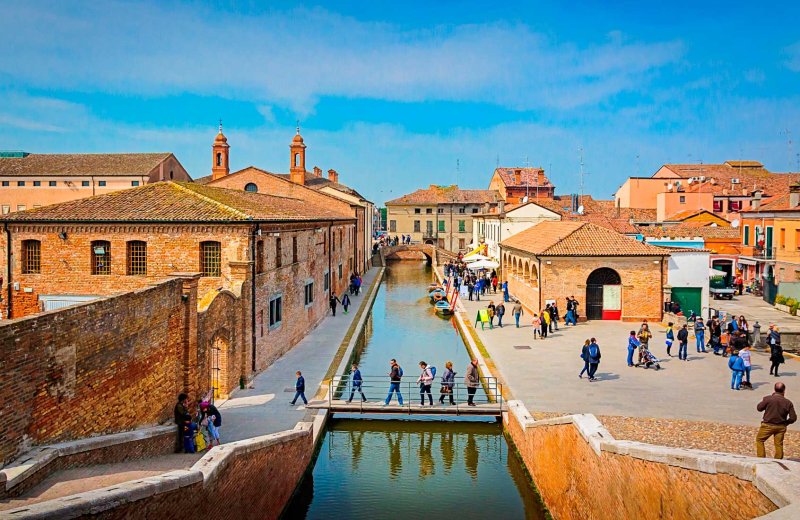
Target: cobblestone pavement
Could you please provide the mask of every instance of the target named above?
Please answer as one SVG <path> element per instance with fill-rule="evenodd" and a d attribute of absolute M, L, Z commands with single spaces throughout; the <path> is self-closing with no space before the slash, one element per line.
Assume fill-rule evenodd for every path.
<path fill-rule="evenodd" d="M 770 323 L 774 323 L 778 325 L 783 332 L 800 332 L 800 318 L 778 310 L 766 302 L 760 297 L 745 294 L 741 296 L 736 296 L 731 300 L 711 300 L 710 305 L 713 308 L 731 314 L 740 315 L 744 315 L 751 326 L 757 321 L 761 326 L 761 334 L 765 334 Z"/>

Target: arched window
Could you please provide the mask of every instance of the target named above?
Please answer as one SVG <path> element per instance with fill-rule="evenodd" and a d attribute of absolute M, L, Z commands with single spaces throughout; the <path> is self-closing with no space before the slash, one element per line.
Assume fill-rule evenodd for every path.
<path fill-rule="evenodd" d="M 222 166 L 222 153 L 218 152 L 216 155 L 216 166 Z"/>
<path fill-rule="evenodd" d="M 22 243 L 22 264 L 21 266 L 22 274 L 41 274 L 41 243 L 37 240 L 24 240 Z"/>
<path fill-rule="evenodd" d="M 143 241 L 130 241 L 126 243 L 127 251 L 127 275 L 139 276 L 143 276 L 147 274 L 147 243 Z"/>
<path fill-rule="evenodd" d="M 258 192 L 258 186 L 254 183 L 247 183 L 244 188 L 245 191 L 254 193 Z"/>
<path fill-rule="evenodd" d="M 91 261 L 92 275 L 107 275 L 111 274 L 111 265 L 110 242 L 106 241 L 93 241 L 91 244 Z"/>
<path fill-rule="evenodd" d="M 202 276 L 209 277 L 216 277 L 221 276 L 221 247 L 220 242 L 212 241 L 200 242 L 200 269 Z"/>
<path fill-rule="evenodd" d="M 173 170 L 170 170 L 169 177 L 171 179 L 175 178 L 174 177 L 174 173 Z"/>
<path fill-rule="evenodd" d="M 300 154 L 298 153 L 297 152 L 294 156 L 294 166 L 300 166 Z"/>

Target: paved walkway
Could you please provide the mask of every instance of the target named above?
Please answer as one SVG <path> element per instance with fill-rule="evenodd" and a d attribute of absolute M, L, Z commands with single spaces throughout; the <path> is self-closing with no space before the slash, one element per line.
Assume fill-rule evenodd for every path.
<path fill-rule="evenodd" d="M 662 370 L 630 368 L 626 364 L 627 338 L 631 329 L 638 328 L 639 324 L 605 321 L 596 321 L 560 330 L 544 340 L 534 340 L 530 314 L 523 316 L 524 327 L 516 328 L 508 306 L 505 327 L 481 330 L 479 325 L 477 332 L 516 398 L 521 399 L 532 412 L 558 412 L 682 419 L 752 425 L 760 423 L 760 414 L 754 409 L 763 396 L 771 393 L 775 378 L 768 374 L 769 360 L 764 353 L 754 352 L 752 380 L 755 391 L 730 391 L 730 372 L 727 367 L 727 359 L 711 354 L 697 354 L 690 336 L 688 363 L 666 356 L 664 328 L 654 325 L 653 352 L 662 359 Z M 598 372 L 599 380 L 591 383 L 576 376 L 584 365 L 579 356 L 584 340 L 595 336 L 601 348 L 602 358 Z M 780 380 L 788 384 L 787 396 L 800 406 L 800 361 L 789 358 L 782 368 Z M 479 303 L 462 300 L 473 323 L 478 309 L 489 304 L 485 299 Z M 493 295 L 495 302 L 501 299 L 499 295 Z"/>
<path fill-rule="evenodd" d="M 289 404 L 294 395 L 295 372 L 300 369 L 306 381 L 306 396 L 310 401 L 316 392 L 359 309 L 364 303 L 368 291 L 379 272 L 380 268 L 373 268 L 364 274 L 361 295 L 350 297 L 353 305 L 346 315 L 340 305 L 336 318 L 330 315 L 293 348 L 256 377 L 251 388 L 235 391 L 230 398 L 218 406 L 224 419 L 221 431 L 221 442 L 226 443 L 294 428 L 297 422 L 302 420 L 306 412 L 301 402 L 296 407 Z"/>
<path fill-rule="evenodd" d="M 711 300 L 710 306 L 720 311 L 724 311 L 729 314 L 744 315 L 751 327 L 756 321 L 760 322 L 762 335 L 766 334 L 769 324 L 774 323 L 780 327 L 781 331 L 788 332 L 800 332 L 800 318 L 778 310 L 766 302 L 761 297 L 745 294 L 741 296 L 736 296 L 731 300 Z"/>

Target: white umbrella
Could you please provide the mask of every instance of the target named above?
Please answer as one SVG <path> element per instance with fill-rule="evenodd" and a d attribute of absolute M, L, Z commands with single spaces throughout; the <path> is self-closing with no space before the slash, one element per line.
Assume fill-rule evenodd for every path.
<path fill-rule="evenodd" d="M 473 263 L 469 264 L 469 269 L 493 269 L 499 267 L 499 263 L 488 259 L 484 259 Z"/>
<path fill-rule="evenodd" d="M 462 259 L 465 263 L 475 262 L 480 261 L 489 260 L 489 258 L 483 255 L 479 254 L 476 254 L 469 256 Z"/>

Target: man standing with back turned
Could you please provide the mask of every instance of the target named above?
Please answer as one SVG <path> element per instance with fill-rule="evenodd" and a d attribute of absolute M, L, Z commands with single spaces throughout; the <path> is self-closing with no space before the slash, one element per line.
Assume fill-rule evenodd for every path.
<path fill-rule="evenodd" d="M 778 381 L 774 386 L 774 393 L 763 398 L 757 406 L 757 410 L 764 413 L 761 425 L 757 434 L 756 441 L 757 457 L 766 457 L 764 443 L 770 436 L 774 436 L 775 459 L 783 459 L 783 440 L 788 425 L 794 423 L 797 418 L 792 402 L 785 398 L 785 385 Z"/>

